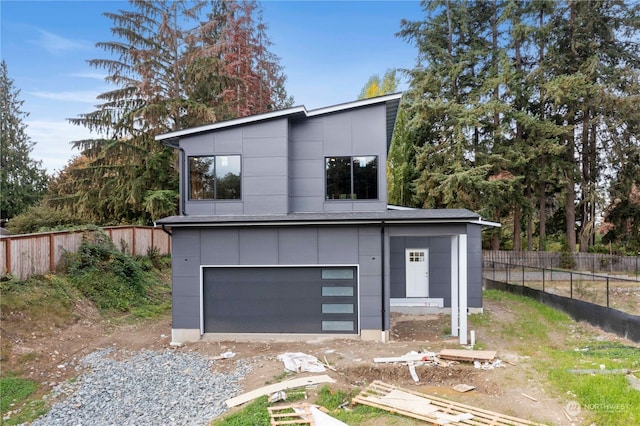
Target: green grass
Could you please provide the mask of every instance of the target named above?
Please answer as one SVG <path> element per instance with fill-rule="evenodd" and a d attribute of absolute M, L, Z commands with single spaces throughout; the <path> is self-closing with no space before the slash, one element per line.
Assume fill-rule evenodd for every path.
<path fill-rule="evenodd" d="M 640 425 L 640 392 L 632 389 L 625 375 L 599 374 L 573 374 L 569 370 L 599 370 L 601 365 L 613 370 L 627 369 L 632 371 L 640 369 L 640 348 L 625 345 L 613 342 L 600 342 L 591 340 L 587 337 L 573 337 L 569 332 L 569 326 L 572 322 L 565 313 L 551 308 L 530 298 L 496 290 L 488 290 L 484 292 L 485 299 L 504 303 L 515 315 L 515 319 L 507 324 L 501 324 L 499 329 L 503 337 L 510 337 L 523 342 L 518 348 L 520 354 L 535 355 L 535 367 L 540 374 L 547 377 L 551 389 L 561 398 L 572 400 L 579 403 L 583 411 L 588 413 L 587 420 L 596 424 L 619 425 Z M 549 333 L 558 331 L 565 333 L 564 343 L 558 347 L 550 342 Z"/>
<path fill-rule="evenodd" d="M 562 393 L 575 395 L 575 400 L 583 407 L 594 414 L 594 421 L 598 424 L 640 425 L 640 391 L 632 389 L 626 377 L 621 374 L 575 374 L 569 370 L 600 370 L 600 365 L 604 365 L 605 369 L 618 370 L 622 369 L 635 370 L 640 369 L 640 349 L 616 343 L 602 343 L 598 342 L 572 350 L 550 350 L 545 360 L 542 360 L 538 370 L 547 371 L 549 381 Z"/>
<path fill-rule="evenodd" d="M 7 376 L 0 379 L 0 412 L 2 417 L 10 411 L 14 411 L 9 419 L 0 421 L 4 425 L 9 426 L 28 423 L 47 413 L 49 409 L 45 402 L 41 400 L 29 400 L 30 396 L 37 391 L 37 384 L 33 381 L 18 377 Z"/>
<path fill-rule="evenodd" d="M 3 414 L 10 410 L 12 404 L 18 404 L 24 401 L 33 393 L 37 390 L 37 386 L 35 382 L 17 377 L 6 377 L 0 379 L 0 411 Z"/>
<path fill-rule="evenodd" d="M 36 333 L 39 338 L 49 339 L 53 330 L 68 326 L 79 319 L 78 306 L 90 304 L 92 297 L 99 293 L 105 303 L 101 304 L 93 298 L 95 305 L 104 308 L 101 312 L 103 318 L 112 321 L 135 321 L 158 318 L 171 310 L 170 262 L 168 257 L 157 257 L 153 259 L 125 257 L 119 254 L 113 256 L 121 262 L 113 262 L 110 253 L 107 261 L 101 267 L 114 267 L 114 271 L 101 273 L 89 261 L 87 265 L 82 265 L 83 258 L 78 258 L 72 271 L 35 276 L 23 281 L 10 276 L 0 279 L 0 309 L 3 327 L 25 334 Z M 2 339 L 0 347 L 0 356 L 2 376 L 0 380 L 0 419 L 9 411 L 16 411 L 9 420 L 0 420 L 1 425 L 8 425 L 28 423 L 47 412 L 48 406 L 42 399 L 37 399 L 38 383 L 25 379 L 28 363 L 33 363 L 37 355 L 34 351 L 21 354 L 10 353 L 12 344 L 6 339 Z M 7 372 L 4 363 L 10 359 L 16 362 L 11 373 Z M 139 287 L 145 291 L 132 297 L 130 289 Z M 89 320 L 100 320 L 91 316 Z M 96 288 L 99 292 L 93 293 Z"/>
<path fill-rule="evenodd" d="M 247 404 L 242 410 L 215 420 L 212 424 L 214 426 L 249 426 L 270 425 L 270 416 L 267 408 L 269 405 L 268 396 L 263 396 Z"/>
<path fill-rule="evenodd" d="M 549 332 L 566 330 L 571 321 L 567 314 L 549 307 L 530 298 L 496 290 L 487 290 L 483 293 L 485 299 L 506 304 L 516 313 L 513 321 L 506 323 L 499 324 L 502 337 L 509 337 L 527 342 L 536 341 L 537 348 L 522 344 L 517 348 L 529 356 L 543 345 L 549 342 Z M 475 320 L 482 323 L 478 325 L 489 325 L 491 320 Z"/>

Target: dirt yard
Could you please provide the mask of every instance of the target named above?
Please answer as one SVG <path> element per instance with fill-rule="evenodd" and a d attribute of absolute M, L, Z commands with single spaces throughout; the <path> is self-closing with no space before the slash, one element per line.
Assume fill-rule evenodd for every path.
<path fill-rule="evenodd" d="M 131 325 L 104 321 L 94 309 L 88 306 L 76 306 L 80 319 L 70 327 L 62 329 L 42 326 L 27 330 L 15 324 L 29 324 L 29 318 L 13 318 L 10 312 L 3 313 L 2 336 L 2 368 L 6 371 L 15 371 L 44 384 L 44 393 L 57 384 L 78 374 L 73 367 L 84 356 L 98 349 L 111 346 L 125 350 L 159 350 L 192 351 L 212 356 L 231 351 L 236 354 L 234 358 L 216 362 L 217 369 L 233 368 L 235 360 L 243 359 L 252 364 L 253 372 L 241 383 L 245 392 L 282 379 L 284 368 L 277 356 L 285 352 L 304 352 L 327 362 L 337 370 L 326 372 L 337 380 L 335 387 L 347 390 L 364 387 L 373 380 L 380 380 L 413 390 L 435 395 L 489 410 L 555 425 L 584 424 L 580 414 L 570 422 L 563 408 L 571 401 L 570 395 L 559 395 L 548 386 L 544 374 L 536 370 L 536 343 L 501 337 L 497 330 L 498 325 L 512 320 L 515 314 L 506 303 L 486 300 L 484 309 L 490 313 L 491 321 L 476 328 L 477 340 L 485 350 L 495 350 L 506 367 L 487 370 L 476 369 L 471 363 L 463 362 L 446 367 L 422 366 L 415 367 L 420 380 L 417 384 L 412 380 L 407 365 L 374 363 L 373 358 L 405 355 L 409 351 L 438 351 L 444 348 L 460 348 L 456 340 L 446 335 L 449 327 L 449 317 L 436 315 L 418 316 L 394 314 L 392 318 L 392 343 L 382 343 L 343 339 L 339 340 L 296 342 L 265 341 L 261 342 L 198 342 L 176 347 L 170 345 L 170 317 Z M 560 348 L 571 348 L 575 337 L 594 336 L 599 340 L 623 341 L 618 338 L 583 324 L 574 324 L 568 337 L 566 331 L 548 336 L 551 344 Z M 471 392 L 459 393 L 451 388 L 459 383 L 475 386 Z M 293 373 L 286 378 L 297 376 Z"/>

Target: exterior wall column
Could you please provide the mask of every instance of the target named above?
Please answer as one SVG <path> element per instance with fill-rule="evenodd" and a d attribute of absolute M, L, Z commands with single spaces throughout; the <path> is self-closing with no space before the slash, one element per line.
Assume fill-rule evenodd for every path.
<path fill-rule="evenodd" d="M 467 313 L 468 309 L 467 280 L 467 234 L 456 235 L 451 237 L 451 332 L 453 336 L 459 336 L 459 343 L 463 345 L 467 345 Z"/>

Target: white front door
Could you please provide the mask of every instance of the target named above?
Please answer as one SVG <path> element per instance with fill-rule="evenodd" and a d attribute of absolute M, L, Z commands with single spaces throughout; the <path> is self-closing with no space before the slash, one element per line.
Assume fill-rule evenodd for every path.
<path fill-rule="evenodd" d="M 406 249 L 406 297 L 429 297 L 429 278 L 428 255 L 428 249 Z"/>

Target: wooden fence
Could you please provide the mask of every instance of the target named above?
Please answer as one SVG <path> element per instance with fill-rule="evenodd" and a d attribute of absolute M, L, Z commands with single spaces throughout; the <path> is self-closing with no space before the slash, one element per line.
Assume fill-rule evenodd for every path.
<path fill-rule="evenodd" d="M 64 253 L 69 252 L 75 253 L 81 244 L 83 235 L 92 231 L 84 230 L 77 231 L 65 231 L 18 235 L 4 236 L 0 239 L 0 277 L 10 274 L 22 280 L 34 275 L 44 274 L 55 270 L 62 260 Z M 159 228 L 136 226 L 103 227 L 102 229 L 121 250 L 133 255 L 145 255 L 154 247 L 160 254 L 171 254 L 171 240 L 169 235 Z"/>
<path fill-rule="evenodd" d="M 532 251 L 483 250 L 483 259 L 487 261 L 522 266 L 542 268 L 550 269 L 555 268 L 563 268 L 563 263 L 570 262 L 574 266 L 568 269 L 579 271 L 586 271 L 604 273 L 611 273 L 626 274 L 632 276 L 636 276 L 640 275 L 640 256 L 623 256 L 595 253 L 582 253 L 578 252 L 564 255 L 565 257 L 569 256 L 571 259 L 563 258 L 563 254 L 556 252 Z"/>

